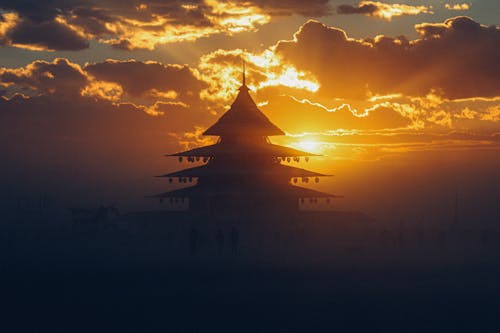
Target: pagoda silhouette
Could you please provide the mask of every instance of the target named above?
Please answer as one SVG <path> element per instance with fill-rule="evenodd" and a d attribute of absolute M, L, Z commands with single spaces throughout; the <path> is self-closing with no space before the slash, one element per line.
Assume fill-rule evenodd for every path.
<path fill-rule="evenodd" d="M 246 85 L 245 70 L 243 66 L 243 79 L 237 96 L 231 106 L 213 125 L 203 132 L 203 135 L 220 137 L 215 144 L 167 155 L 178 158 L 179 162 L 186 160 L 190 162 L 206 162 L 202 165 L 158 176 L 168 178 L 171 184 L 176 183 L 180 184 L 197 183 L 193 186 L 186 187 L 155 195 L 150 197 L 167 200 L 172 204 L 187 202 L 188 211 L 214 213 L 231 211 L 251 213 L 255 212 L 283 210 L 289 212 L 298 211 L 301 204 L 316 204 L 321 201 L 328 203 L 337 196 L 293 185 L 299 181 L 308 183 L 311 179 L 318 182 L 320 177 L 329 176 L 324 174 L 282 164 L 283 160 L 299 162 L 302 157 L 307 161 L 310 157 L 319 155 L 271 143 L 268 137 L 273 136 L 286 135 L 283 131 L 270 121 L 258 107 L 252 98 Z"/>

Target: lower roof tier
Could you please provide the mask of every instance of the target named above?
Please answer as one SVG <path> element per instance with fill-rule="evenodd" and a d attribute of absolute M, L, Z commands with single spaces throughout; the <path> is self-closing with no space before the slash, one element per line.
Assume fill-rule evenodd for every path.
<path fill-rule="evenodd" d="M 268 187 L 264 188 L 260 187 L 246 188 L 228 188 L 220 187 L 214 188 L 210 187 L 196 186 L 188 187 L 167 192 L 147 197 L 151 198 L 187 198 L 219 196 L 229 195 L 230 196 L 246 196 L 251 197 L 260 196 L 264 196 L 272 198 L 288 197 L 299 198 L 338 198 L 343 196 L 339 196 L 301 187 L 290 185 L 272 188 Z"/>
<path fill-rule="evenodd" d="M 262 165 L 244 164 L 237 167 L 232 166 L 218 165 L 211 163 L 204 165 L 178 171 L 159 176 L 157 177 L 194 177 L 227 176 L 251 176 L 274 177 L 288 178 L 317 177 L 332 176 L 311 171 L 304 169 L 276 163 L 271 165 Z"/>

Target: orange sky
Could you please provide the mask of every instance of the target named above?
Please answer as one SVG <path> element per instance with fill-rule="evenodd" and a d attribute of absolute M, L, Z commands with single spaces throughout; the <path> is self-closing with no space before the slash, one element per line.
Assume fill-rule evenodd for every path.
<path fill-rule="evenodd" d="M 156 192 L 152 188 L 161 186 L 147 177 L 179 166 L 162 159 L 162 154 L 208 143 L 211 139 L 199 135 L 227 109 L 241 81 L 241 61 L 246 61 L 247 82 L 258 105 L 288 136 L 272 138 L 273 142 L 323 154 L 311 167 L 337 176 L 323 184 L 329 191 L 350 196 L 342 205 L 351 208 L 371 205 L 370 198 L 361 194 L 378 182 L 368 176 L 372 170 L 380 170 L 379 179 L 389 180 L 392 172 L 407 177 L 421 170 L 429 170 L 429 179 L 445 178 L 446 184 L 477 176 L 477 170 L 493 173 L 491 182 L 496 183 L 500 137 L 500 38 L 499 17 L 492 14 L 490 2 L 451 2 L 425 1 L 418 4 L 365 1 L 354 4 L 321 0 L 311 1 L 306 7 L 303 2 L 223 1 L 212 0 L 169 3 L 158 1 L 129 1 L 101 0 L 98 5 L 84 5 L 75 1 L 59 1 L 31 6 L 0 1 L 0 56 L 6 63 L 0 70 L 0 109 L 3 149 L 8 160 L 2 168 L 15 173 L 22 179 L 33 179 L 41 171 L 56 174 L 74 184 L 74 192 L 92 197 L 92 189 L 84 189 L 85 180 L 111 181 L 109 197 L 122 187 L 129 197 Z M 430 182 L 423 197 L 439 192 L 453 193 L 460 184 L 442 187 L 437 192 Z M 458 174 L 443 173 L 440 166 L 454 163 Z M 406 181 L 400 179 L 390 193 L 396 194 Z M 23 183 L 9 182 L 12 189 Z"/>

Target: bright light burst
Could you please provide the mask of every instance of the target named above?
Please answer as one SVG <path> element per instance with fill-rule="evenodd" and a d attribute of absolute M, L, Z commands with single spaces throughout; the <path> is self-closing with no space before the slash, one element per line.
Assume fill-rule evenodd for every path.
<path fill-rule="evenodd" d="M 266 50 L 261 53 L 248 53 L 240 49 L 228 51 L 224 50 L 218 50 L 202 57 L 198 67 L 200 71 L 199 75 L 201 79 L 209 83 L 210 87 L 202 93 L 202 98 L 215 101 L 229 101 L 232 97 L 236 88 L 241 84 L 241 60 L 244 59 L 247 64 L 247 83 L 250 89 L 256 92 L 257 91 L 267 87 L 275 87 L 279 86 L 314 92 L 318 91 L 320 84 L 312 74 L 307 72 L 301 71 L 289 64 L 284 62 L 279 56 L 270 49 Z M 253 77 L 259 77 L 258 82 Z"/>
<path fill-rule="evenodd" d="M 306 90 L 312 92 L 316 92 L 319 88 L 319 83 L 310 79 L 306 78 L 307 74 L 303 72 L 299 71 L 293 66 L 284 66 L 281 73 L 268 73 L 266 81 L 261 82 L 258 86 L 259 89 L 269 86 L 282 86 L 299 89 Z"/>
<path fill-rule="evenodd" d="M 417 6 L 404 4 L 390 4 L 384 3 L 377 1 L 361 1 L 358 6 L 374 6 L 377 10 L 369 14 L 376 17 L 390 21 L 394 17 L 405 15 L 417 15 L 422 13 L 426 13 L 430 14 L 434 13 L 430 9 L 431 7 L 420 5 Z"/>
<path fill-rule="evenodd" d="M 319 144 L 318 142 L 310 140 L 307 140 L 303 141 L 299 141 L 297 144 L 299 147 L 309 152 L 317 151 L 315 150 L 318 148 Z"/>
<path fill-rule="evenodd" d="M 211 18 L 212 22 L 216 22 L 227 31 L 234 33 L 245 31 L 253 31 L 257 26 L 267 24 L 270 20 L 270 16 L 262 12 L 262 10 L 255 6 L 243 5 L 231 2 L 224 2 L 213 0 L 206 0 L 205 3 L 214 9 Z"/>
<path fill-rule="evenodd" d="M 271 18 L 258 7 L 231 1 L 207 0 L 203 1 L 205 7 L 210 9 L 203 13 L 206 18 L 212 24 L 204 26 L 199 26 L 192 24 L 183 24 L 173 23 L 168 16 L 152 15 L 153 20 L 141 20 L 118 16 L 116 20 L 106 23 L 106 29 L 121 37 L 120 38 L 100 39 L 100 42 L 115 45 L 131 49 L 148 49 L 153 50 L 157 45 L 181 42 L 191 42 L 203 37 L 207 37 L 217 34 L 226 34 L 230 35 L 246 31 L 254 31 L 259 27 L 269 22 Z M 200 5 L 188 4 L 181 7 L 188 12 L 198 10 Z M 135 9 L 146 12 L 150 7 L 145 4 L 141 4 Z M 72 27 L 69 23 L 65 22 L 65 26 Z"/>
<path fill-rule="evenodd" d="M 324 143 L 320 142 L 313 138 L 305 138 L 298 141 L 294 142 L 290 144 L 291 147 L 311 153 L 317 154 L 321 154 L 324 150 Z"/>

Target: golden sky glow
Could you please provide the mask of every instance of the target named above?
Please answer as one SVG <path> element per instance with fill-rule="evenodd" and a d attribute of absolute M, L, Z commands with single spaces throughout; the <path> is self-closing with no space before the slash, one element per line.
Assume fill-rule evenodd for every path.
<path fill-rule="evenodd" d="M 216 34 L 232 34 L 247 31 L 255 31 L 256 28 L 269 22 L 271 18 L 257 7 L 229 1 L 205 0 L 204 3 L 211 10 L 206 13 L 206 19 L 211 23 L 204 26 L 200 26 L 193 24 L 174 24 L 168 17 L 154 16 L 152 20 L 144 21 L 133 19 L 123 18 L 112 23 L 107 23 L 106 28 L 121 37 L 116 39 L 101 39 L 102 43 L 117 44 L 126 41 L 127 47 L 153 50 L 157 45 L 181 42 L 189 42 Z M 186 4 L 181 6 L 189 13 L 196 11 L 199 6 Z M 136 10 L 144 12 L 150 9 L 144 4 Z"/>
<path fill-rule="evenodd" d="M 302 139 L 291 145 L 294 146 L 301 150 L 317 154 L 321 154 L 322 152 L 321 146 L 321 142 L 319 142 L 314 139 L 310 138 L 311 139 Z"/>
<path fill-rule="evenodd" d="M 19 15 L 15 13 L 3 13 L 1 14 L 2 20 L 0 20 L 0 35 L 5 35 L 7 31 L 15 26 L 19 21 Z"/>
<path fill-rule="evenodd" d="M 271 50 L 268 49 L 259 54 L 254 54 L 240 50 L 234 50 L 228 51 L 222 50 L 218 50 L 201 58 L 198 68 L 200 69 L 199 76 L 204 80 L 209 83 L 209 87 L 206 91 L 202 92 L 204 98 L 216 101 L 224 101 L 229 102 L 234 98 L 236 89 L 241 85 L 242 71 L 242 61 L 246 62 L 247 84 L 250 89 L 256 92 L 267 87 L 287 87 L 312 92 L 316 92 L 319 88 L 319 84 L 312 74 L 303 71 L 299 71 L 292 65 L 283 63 L 282 59 Z M 259 80 L 255 79 L 257 76 Z"/>
<path fill-rule="evenodd" d="M 202 134 L 227 111 L 239 92 L 245 62 L 246 83 L 257 106 L 285 135 L 269 137 L 270 142 L 318 155 L 280 163 L 332 176 L 314 180 L 292 179 L 291 184 L 343 196 L 329 205 L 338 211 L 361 211 L 384 222 L 392 217 L 397 227 L 404 216 L 406 221 L 448 223 L 456 192 L 460 193 L 464 211 L 469 208 L 470 221 L 477 221 L 482 214 L 498 218 L 498 189 L 500 185 L 500 26 L 497 1 L 427 1 L 225 0 L 96 0 L 82 1 L 66 0 L 0 1 L 0 182 L 14 206 L 18 197 L 51 195 L 63 207 L 97 207 L 114 203 L 124 212 L 164 209 L 143 196 L 171 190 L 175 186 L 188 186 L 154 176 L 197 166 L 207 162 L 179 160 L 166 155 L 216 143 L 219 138 Z"/>
<path fill-rule="evenodd" d="M 311 2 L 307 8 L 298 3 L 276 3 L 206 0 L 199 2 L 160 3 L 147 1 L 129 6 L 104 3 L 101 7 L 58 9 L 48 16 L 33 21 L 24 7 L 3 8 L 0 24 L 1 43 L 14 53 L 17 46 L 34 58 L 14 66 L 0 68 L 1 99 L 10 103 L 51 96 L 76 100 L 81 98 L 119 109 L 131 109 L 169 122 L 168 139 L 177 138 L 177 146 L 196 145 L 205 141 L 199 134 L 226 110 L 236 95 L 242 79 L 242 61 L 246 63 L 246 81 L 257 104 L 269 118 L 287 133 L 288 137 L 272 139 L 297 148 L 321 154 L 355 158 L 453 146 L 470 148 L 474 142 L 481 147 L 497 146 L 500 112 L 500 91 L 497 74 L 499 29 L 464 16 L 428 21 L 432 15 L 476 9 L 476 4 L 431 2 L 424 4 L 363 1 L 353 5 L 325 6 L 323 2 Z M 353 21 L 371 25 L 370 29 L 343 29 L 335 25 L 343 20 L 348 27 Z M 407 17 L 416 15 L 423 18 L 416 24 Z M 392 28 L 390 35 L 377 27 Z M 406 23 L 407 31 L 399 31 Z M 352 14 L 373 17 L 367 19 Z"/>
<path fill-rule="evenodd" d="M 166 159 L 163 155 L 214 143 L 218 138 L 201 135 L 230 107 L 242 82 L 242 62 L 246 63 L 246 83 L 259 109 L 287 135 L 270 137 L 271 142 L 322 155 L 290 164 L 335 176 L 306 186 L 345 196 L 348 208 L 370 207 L 377 209 L 385 203 L 387 212 L 393 210 L 395 199 L 410 195 L 411 206 L 423 199 L 448 209 L 436 192 L 453 192 L 470 180 L 469 193 L 489 187 L 497 193 L 500 164 L 500 33 L 497 2 L 493 1 L 418 1 L 230 0 L 169 1 L 157 0 L 124 1 L 110 0 L 76 1 L 53 0 L 21 1 L 0 1 L 0 147 L 2 151 L 2 184 L 12 182 L 6 193 L 15 188 L 30 193 L 55 184 L 56 190 L 88 193 L 91 200 L 114 202 L 116 193 L 142 201 L 143 194 L 163 192 L 166 184 L 150 177 L 179 169 L 178 160 Z M 496 195 L 483 195 L 480 200 L 494 200 Z M 112 200 L 101 199 L 108 189 Z"/>

